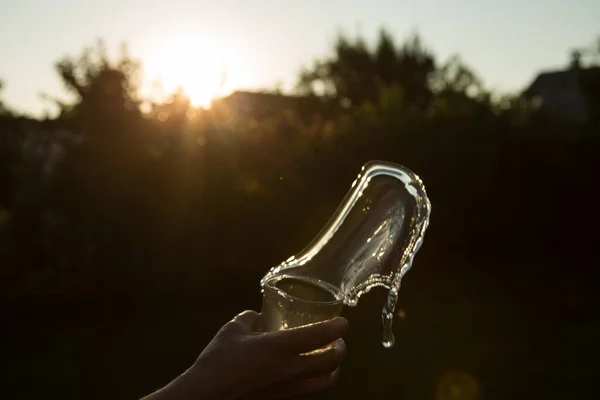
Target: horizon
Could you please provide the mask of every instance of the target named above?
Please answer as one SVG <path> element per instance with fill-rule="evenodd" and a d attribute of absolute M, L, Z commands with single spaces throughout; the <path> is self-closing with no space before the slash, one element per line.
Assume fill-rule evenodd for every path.
<path fill-rule="evenodd" d="M 417 31 L 440 64 L 456 53 L 481 77 L 486 88 L 496 93 L 509 93 L 521 90 L 543 71 L 561 69 L 568 66 L 570 49 L 592 45 L 600 33 L 595 17 L 600 15 L 600 3 L 588 0 L 519 3 L 514 0 L 500 4 L 480 4 L 470 0 L 457 0 L 439 5 L 430 0 L 415 4 L 385 0 L 349 3 L 336 0 L 323 5 L 313 1 L 282 4 L 267 0 L 256 1 L 252 4 L 231 0 L 215 5 L 205 1 L 173 0 L 167 4 L 137 0 L 79 3 L 69 0 L 60 5 L 48 4 L 42 0 L 6 1 L 0 8 L 0 53 L 5 58 L 0 66 L 0 79 L 4 84 L 0 97 L 9 108 L 37 117 L 54 108 L 38 94 L 43 93 L 63 99 L 68 97 L 52 65 L 64 55 L 77 57 L 85 47 L 93 45 L 97 39 L 104 39 L 110 56 L 117 52 L 120 43 L 127 43 L 130 55 L 143 64 L 142 95 L 149 92 L 152 81 L 162 78 L 164 92 L 169 93 L 181 85 L 196 106 L 209 104 L 212 98 L 239 90 L 270 89 L 279 84 L 286 93 L 294 87 L 300 67 L 329 54 L 338 31 L 350 36 L 362 35 L 371 45 L 381 28 L 386 28 L 400 45 L 408 35 Z M 223 65 L 228 73 L 225 87 L 218 87 Z M 555 33 L 560 24 L 560 34 Z"/>

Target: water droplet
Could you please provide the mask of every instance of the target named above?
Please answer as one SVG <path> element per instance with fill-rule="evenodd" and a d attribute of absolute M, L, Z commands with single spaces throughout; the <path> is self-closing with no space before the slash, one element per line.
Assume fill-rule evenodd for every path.
<path fill-rule="evenodd" d="M 393 313 L 388 312 L 385 307 L 382 314 L 383 332 L 382 343 L 384 347 L 388 348 L 392 347 L 395 343 L 395 339 L 392 328 L 393 317 Z"/>

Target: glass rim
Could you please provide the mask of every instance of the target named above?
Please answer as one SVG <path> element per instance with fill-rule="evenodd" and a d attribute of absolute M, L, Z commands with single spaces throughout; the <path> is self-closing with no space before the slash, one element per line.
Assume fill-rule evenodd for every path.
<path fill-rule="evenodd" d="M 274 276 L 266 280 L 263 288 L 277 294 L 288 301 L 296 301 L 309 304 L 334 305 L 344 304 L 344 298 L 341 291 L 330 284 L 319 279 L 318 282 L 321 285 L 336 298 L 336 300 L 326 301 L 311 300 L 291 295 L 283 290 L 275 286 L 275 284 L 284 279 L 295 279 L 313 283 L 314 279 L 307 279 L 302 277 L 289 275 L 284 275 Z"/>

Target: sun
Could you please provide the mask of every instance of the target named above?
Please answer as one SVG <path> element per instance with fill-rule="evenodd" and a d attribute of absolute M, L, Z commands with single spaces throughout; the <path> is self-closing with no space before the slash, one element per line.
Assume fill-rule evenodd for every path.
<path fill-rule="evenodd" d="M 189 37 L 166 40 L 160 45 L 154 48 L 151 54 L 143 59 L 145 95 L 155 100 L 173 93 L 180 88 L 189 96 L 192 105 L 206 107 L 210 106 L 212 100 L 232 90 L 228 80 L 230 55 L 230 50 L 212 38 Z"/>

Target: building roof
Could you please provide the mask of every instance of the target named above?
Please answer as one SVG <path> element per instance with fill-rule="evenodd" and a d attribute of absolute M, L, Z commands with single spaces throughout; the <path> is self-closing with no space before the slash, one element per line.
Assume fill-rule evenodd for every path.
<path fill-rule="evenodd" d="M 585 85 L 588 81 L 600 78 L 600 67 L 593 66 L 595 67 L 571 69 L 556 71 L 543 72 L 538 75 L 531 84 L 523 93 L 527 96 L 531 96 L 545 92 L 549 89 L 563 89 L 571 87 L 575 87 Z"/>

